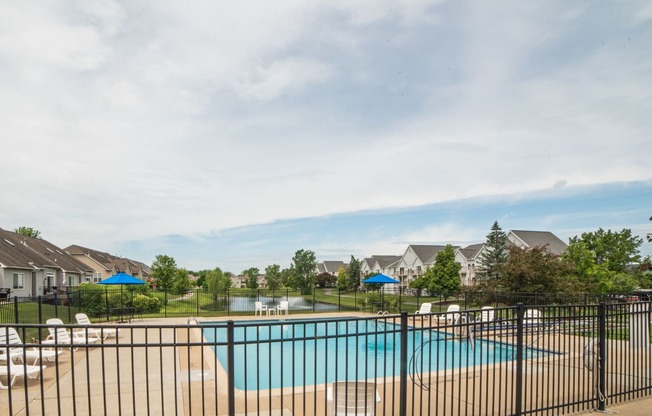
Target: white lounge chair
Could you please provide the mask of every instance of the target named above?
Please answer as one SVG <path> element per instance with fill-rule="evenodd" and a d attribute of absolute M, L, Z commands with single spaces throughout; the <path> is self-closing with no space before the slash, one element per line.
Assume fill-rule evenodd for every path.
<path fill-rule="evenodd" d="M 526 309 L 523 323 L 526 325 L 537 325 L 541 324 L 541 316 L 542 316 L 540 311 L 536 309 Z"/>
<path fill-rule="evenodd" d="M 20 336 L 14 327 L 7 327 L 5 328 L 0 328 L 0 361 L 13 361 L 18 360 L 26 364 L 35 365 L 44 359 L 51 363 L 56 358 L 58 352 L 48 348 L 25 348 Z"/>
<path fill-rule="evenodd" d="M 255 315 L 261 315 L 261 317 L 264 311 L 266 314 L 270 314 L 268 312 L 267 305 L 262 305 L 264 304 L 260 301 L 255 301 Z"/>
<path fill-rule="evenodd" d="M 475 322 L 482 323 L 489 323 L 494 321 L 495 319 L 495 311 L 493 307 L 489 306 L 481 307 L 481 311 L 479 319 Z"/>
<path fill-rule="evenodd" d="M 20 365 L 14 364 L 10 361 L 5 365 L 0 365 L 0 377 L 7 378 L 7 386 L 0 381 L 0 389 L 7 389 L 12 386 L 13 386 L 17 378 L 22 377 L 26 377 L 29 379 L 38 379 L 42 371 L 46 368 L 45 366 L 29 365 Z"/>
<path fill-rule="evenodd" d="M 351 416 L 358 415 L 375 415 L 376 406 L 381 400 L 376 387 L 375 383 L 357 382 L 334 382 L 327 390 L 328 415 L 347 415 Z"/>
<path fill-rule="evenodd" d="M 83 345 L 94 344 L 100 341 L 98 337 L 87 336 L 82 333 L 73 331 L 72 336 L 68 330 L 63 326 L 63 322 L 57 318 L 52 318 L 45 321 L 48 326 L 49 336 L 41 343 L 49 345 L 57 346 L 61 344 L 66 345 Z"/>
<path fill-rule="evenodd" d="M 445 321 L 447 326 L 448 325 L 453 325 L 453 324 L 458 322 L 461 316 L 459 312 L 460 310 L 460 306 L 456 304 L 452 304 L 448 306 L 447 311 L 445 314 L 440 316 L 439 319 Z"/>
<path fill-rule="evenodd" d="M 289 314 L 289 302 L 287 301 L 280 301 L 279 305 L 277 307 L 277 314 L 279 314 L 282 312 L 284 312 L 286 316 L 287 315 Z"/>
<path fill-rule="evenodd" d="M 74 332 L 78 332 L 84 334 L 84 336 L 87 332 L 89 336 L 92 336 L 100 339 L 105 340 L 109 337 L 116 337 L 118 334 L 118 328 L 114 328 L 98 327 L 93 328 L 90 320 L 86 314 L 82 313 L 75 314 L 75 317 L 78 325 L 85 327 L 78 329 Z"/>
<path fill-rule="evenodd" d="M 415 312 L 417 314 L 430 314 L 431 312 L 432 307 L 432 303 L 428 302 L 426 302 L 421 304 L 420 309 Z"/>

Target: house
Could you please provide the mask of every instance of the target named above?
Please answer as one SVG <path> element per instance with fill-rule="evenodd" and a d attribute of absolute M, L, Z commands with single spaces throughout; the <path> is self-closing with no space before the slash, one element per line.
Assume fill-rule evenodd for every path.
<path fill-rule="evenodd" d="M 463 248 L 457 248 L 455 251 L 455 259 L 461 266 L 460 273 L 460 281 L 462 286 L 469 286 L 474 284 L 477 273 L 481 263 L 481 259 L 480 255 L 486 244 L 483 243 L 469 245 Z"/>
<path fill-rule="evenodd" d="M 401 288 L 407 288 L 411 282 L 423 274 L 428 267 L 434 264 L 437 253 L 445 249 L 447 245 L 409 245 L 398 263 L 398 276 L 394 276 L 401 280 Z M 458 246 L 453 247 L 458 249 Z"/>
<path fill-rule="evenodd" d="M 30 237 L 4 230 L 0 228 L 0 287 L 10 290 L 12 296 L 22 297 L 39 296 L 54 293 L 64 287 L 77 285 L 85 281 L 92 276 L 92 269 L 68 254 L 65 251 L 44 239 Z"/>
<path fill-rule="evenodd" d="M 332 276 L 337 276 L 340 268 L 346 268 L 347 265 L 342 261 L 325 261 L 317 264 L 317 274 L 321 274 L 326 273 Z"/>
<path fill-rule="evenodd" d="M 567 248 L 567 244 L 552 233 L 548 231 L 535 231 L 515 230 L 511 230 L 507 235 L 508 242 L 518 247 L 530 249 L 537 247 L 546 246 L 548 251 L 552 254 L 557 255 L 562 255 Z"/>
<path fill-rule="evenodd" d="M 151 272 L 150 267 L 141 262 L 125 258 L 112 255 L 108 253 L 76 245 L 71 245 L 64 249 L 66 253 L 72 256 L 93 270 L 92 277 L 88 280 L 97 283 L 120 272 L 124 272 L 145 281 L 151 282 Z"/>

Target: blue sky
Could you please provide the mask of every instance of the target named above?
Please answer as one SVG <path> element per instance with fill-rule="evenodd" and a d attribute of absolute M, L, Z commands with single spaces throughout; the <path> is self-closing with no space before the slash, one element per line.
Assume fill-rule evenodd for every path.
<path fill-rule="evenodd" d="M 168 254 L 189 269 L 219 266 L 230 271 L 276 263 L 286 267 L 297 248 L 313 249 L 320 260 L 400 253 L 411 243 L 480 243 L 495 219 L 506 229 L 548 229 L 563 238 L 600 227 L 649 231 L 651 167 L 647 150 L 652 146 L 652 5 L 647 1 L 596 2 L 592 1 L 499 2 L 382 0 L 307 2 L 300 0 L 231 2 L 196 1 L 108 0 L 95 2 L 1 2 L 0 11 L 0 141 L 4 164 L 0 162 L 0 228 L 33 227 L 58 246 L 77 244 L 151 263 L 155 254 Z"/>

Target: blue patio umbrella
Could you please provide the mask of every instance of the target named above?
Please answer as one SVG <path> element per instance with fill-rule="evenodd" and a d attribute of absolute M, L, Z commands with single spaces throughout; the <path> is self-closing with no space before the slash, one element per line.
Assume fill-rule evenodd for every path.
<path fill-rule="evenodd" d="M 111 277 L 101 281 L 97 284 L 110 285 L 134 285 L 147 284 L 144 281 L 127 274 L 124 272 L 120 272 L 115 275 Z"/>
<path fill-rule="evenodd" d="M 386 275 L 380 273 L 364 280 L 363 283 L 370 284 L 380 284 L 382 289 L 385 284 L 398 284 L 401 282 Z M 381 307 L 384 307 L 384 290 L 381 290 Z"/>
<path fill-rule="evenodd" d="M 373 276 L 369 278 L 364 280 L 363 283 L 378 284 L 398 284 L 401 282 L 381 273 L 378 274 Z"/>
<path fill-rule="evenodd" d="M 122 321 L 122 314 L 123 308 L 122 299 L 123 301 L 122 295 L 123 285 L 139 285 L 146 284 L 146 282 L 128 274 L 124 272 L 120 272 L 115 275 L 111 277 L 101 281 L 97 284 L 108 285 L 120 285 L 121 292 L 120 293 L 120 321 Z M 133 292 L 132 295 L 133 298 Z"/>

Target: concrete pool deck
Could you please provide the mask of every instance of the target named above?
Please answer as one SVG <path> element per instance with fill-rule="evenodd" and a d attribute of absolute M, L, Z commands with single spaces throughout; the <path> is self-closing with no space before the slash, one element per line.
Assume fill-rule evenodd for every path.
<path fill-rule="evenodd" d="M 49 364 L 43 374 L 43 392 L 38 381 L 30 381 L 27 391 L 23 386 L 22 378 L 18 380 L 12 390 L 12 413 L 17 415 L 29 414 L 71 414 L 86 415 L 105 414 L 196 414 L 229 413 L 224 379 L 216 368 L 214 355 L 210 358 L 200 345 L 174 348 L 174 343 L 197 342 L 197 333 L 184 330 L 159 331 L 124 326 L 117 341 L 121 347 L 80 349 L 76 352 L 67 351 L 60 355 L 58 365 Z M 288 388 L 281 394 L 259 395 L 255 392 L 239 393 L 236 397 L 238 416 L 266 408 L 263 414 L 286 415 L 325 415 L 326 391 L 324 385 L 314 389 L 293 395 Z M 437 395 L 449 401 L 473 399 L 479 393 L 473 390 L 488 380 L 499 380 L 494 375 L 510 370 L 508 365 L 474 371 L 458 371 L 440 379 L 432 380 L 432 386 L 438 386 L 433 398 Z M 607 412 L 635 416 L 652 414 L 652 397 L 607 407 Z M 398 406 L 398 383 L 384 383 L 381 390 L 381 411 Z M 322 313 L 305 315 L 291 315 L 289 319 L 342 317 L 346 316 L 367 317 L 372 315 L 363 313 Z M 187 325 L 189 317 L 146 320 L 133 325 Z M 408 410 L 418 407 L 425 399 L 426 395 L 415 389 L 410 396 Z M 252 320 L 252 316 L 197 318 L 201 321 Z M 8 391 L 0 391 L 0 409 L 9 409 Z M 453 388 L 453 378 L 469 379 L 461 389 Z M 470 404 L 468 408 L 479 414 L 483 411 L 500 414 L 499 409 L 480 409 Z M 433 404 L 430 408 L 446 415 L 448 409 Z M 255 320 L 279 318 L 275 316 L 256 316 Z M 504 380 L 503 393 L 509 386 L 509 380 Z M 105 343 L 111 345 L 117 342 L 110 337 Z M 576 356 L 570 353 L 567 360 L 577 360 Z M 495 396 L 501 394 L 500 389 L 494 391 Z M 574 414 L 590 414 L 590 410 Z M 147 343 L 157 344 L 148 348 Z M 573 361 L 569 365 L 578 365 Z M 550 343 L 555 341 L 551 336 Z"/>

